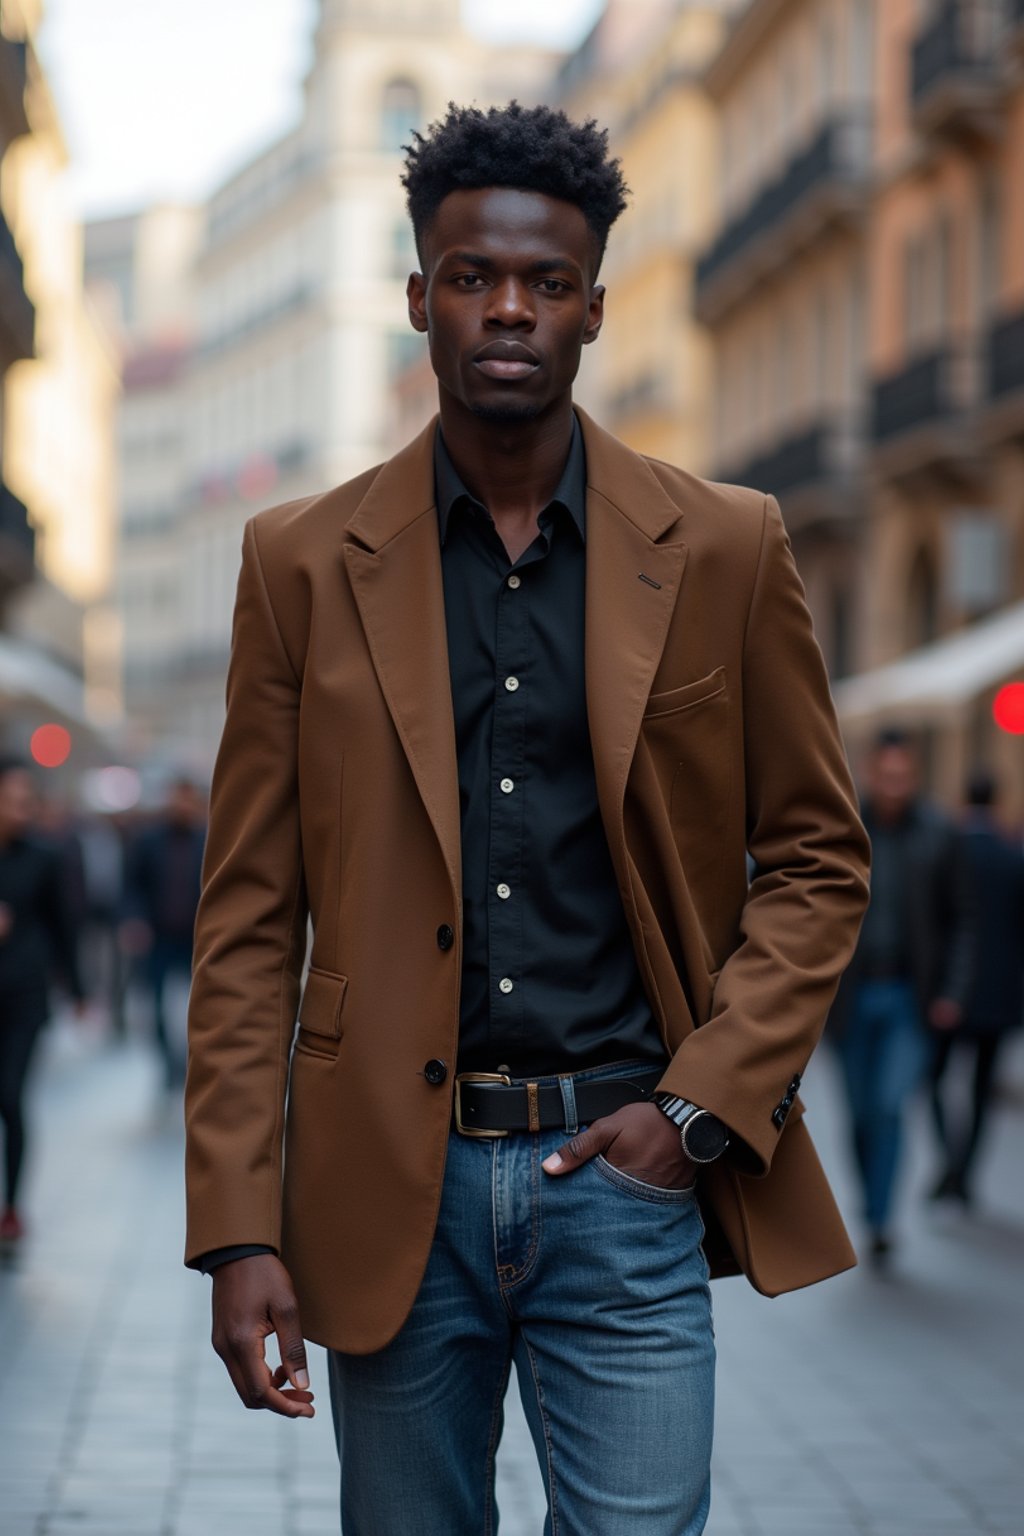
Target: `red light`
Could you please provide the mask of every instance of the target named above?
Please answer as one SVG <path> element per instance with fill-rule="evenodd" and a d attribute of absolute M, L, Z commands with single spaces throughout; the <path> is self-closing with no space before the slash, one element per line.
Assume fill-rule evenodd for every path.
<path fill-rule="evenodd" d="M 992 707 L 993 718 L 1000 729 L 1012 734 L 1024 734 L 1024 682 L 1013 682 L 1002 687 L 995 696 Z"/>
<path fill-rule="evenodd" d="M 34 761 L 43 767 L 52 768 L 62 765 L 67 759 L 71 750 L 71 738 L 69 733 L 64 727 L 54 724 L 47 724 L 36 729 L 31 738 L 30 749 Z"/>

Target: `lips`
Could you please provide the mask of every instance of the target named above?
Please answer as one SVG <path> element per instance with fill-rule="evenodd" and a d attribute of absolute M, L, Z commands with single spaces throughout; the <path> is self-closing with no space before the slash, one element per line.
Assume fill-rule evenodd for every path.
<path fill-rule="evenodd" d="M 529 376 L 540 364 L 540 360 L 532 350 L 520 342 L 507 340 L 491 342 L 474 355 L 474 364 L 489 377 L 505 380 L 512 380 Z"/>

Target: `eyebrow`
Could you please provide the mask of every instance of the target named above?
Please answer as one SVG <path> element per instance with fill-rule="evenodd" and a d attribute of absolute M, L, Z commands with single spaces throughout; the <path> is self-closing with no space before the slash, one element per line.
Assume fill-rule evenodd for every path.
<path fill-rule="evenodd" d="M 530 263 L 529 272 L 539 275 L 570 270 L 577 273 L 581 270 L 573 260 L 567 256 L 563 257 L 542 258 Z M 444 261 L 476 266 L 485 270 L 494 270 L 496 264 L 494 259 L 478 252 L 462 250 L 445 253 Z"/>

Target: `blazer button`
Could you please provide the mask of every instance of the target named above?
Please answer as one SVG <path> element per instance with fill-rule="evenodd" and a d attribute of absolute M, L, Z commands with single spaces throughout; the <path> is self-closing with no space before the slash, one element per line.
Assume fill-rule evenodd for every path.
<path fill-rule="evenodd" d="M 453 945 L 455 936 L 453 927 L 446 922 L 438 927 L 436 937 L 438 947 L 443 951 L 449 950 Z"/>
<path fill-rule="evenodd" d="M 448 1071 L 446 1063 L 439 1059 L 431 1059 L 424 1065 L 423 1074 L 428 1083 L 436 1086 L 441 1084 L 445 1081 Z"/>
<path fill-rule="evenodd" d="M 781 1129 L 785 1123 L 787 1112 L 780 1106 L 775 1109 L 772 1115 L 772 1121 L 776 1128 Z"/>

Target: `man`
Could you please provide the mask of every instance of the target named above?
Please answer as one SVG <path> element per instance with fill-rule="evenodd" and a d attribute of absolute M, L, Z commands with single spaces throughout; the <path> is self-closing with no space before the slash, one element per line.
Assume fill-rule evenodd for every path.
<path fill-rule="evenodd" d="M 927 1052 L 926 1025 L 942 1031 L 959 1025 L 971 975 L 970 900 L 967 873 L 953 825 L 920 794 L 920 770 L 914 747 L 905 732 L 892 728 L 880 732 L 866 761 L 864 817 L 873 844 L 872 897 L 852 963 L 844 975 L 829 1029 L 838 1049 L 849 1106 L 855 1162 L 862 1185 L 872 1261 L 885 1265 L 892 1249 L 891 1214 L 900 1162 L 905 1104 L 923 1076 Z"/>
<path fill-rule="evenodd" d="M 312 1412 L 302 1334 L 328 1345 L 346 1536 L 458 1536 L 494 1528 L 493 1466 L 512 1359 L 562 1536 L 662 1536 L 703 1531 L 708 1505 L 714 1359 L 704 1245 L 716 1273 L 742 1269 L 773 1295 L 849 1267 L 853 1255 L 800 1118 L 797 1090 L 865 905 L 867 850 L 802 592 L 775 503 L 757 492 L 711 485 L 630 452 L 571 405 L 582 346 L 597 340 L 604 305 L 597 268 L 626 191 L 603 134 L 548 108 L 455 110 L 409 149 L 405 182 L 422 270 L 408 280 L 410 322 L 428 337 L 441 415 L 398 457 L 334 492 L 261 515 L 246 530 L 222 745 L 216 770 L 191 1016 L 188 1263 L 214 1270 L 214 1340 L 244 1401 L 296 1417 Z M 284 1105 L 308 909 L 314 939 Z M 272 1373 L 262 1350 L 276 1330 L 282 1362 Z"/>
<path fill-rule="evenodd" d="M 74 924 L 66 892 L 60 851 L 34 833 L 39 808 L 30 769 L 17 758 L 0 760 L 0 1123 L 3 1133 L 4 1190 L 0 1221 L 0 1244 L 16 1245 L 25 1235 L 25 1222 L 19 1202 L 27 1143 L 24 1092 L 39 1035 L 50 1013 L 50 988 L 56 972 L 60 972 L 81 1013 L 84 1009 L 84 995 L 78 970 Z"/>
<path fill-rule="evenodd" d="M 944 1166 L 930 1194 L 935 1199 L 954 1198 L 968 1205 L 972 1199 L 971 1177 L 994 1097 L 997 1062 L 1007 1034 L 1024 1022 L 1024 853 L 1003 834 L 995 816 L 996 784 L 990 773 L 978 773 L 971 778 L 967 791 L 967 814 L 962 825 L 963 849 L 973 897 L 973 961 L 971 979 L 962 1020 L 933 1027 L 930 1079 L 933 1116 Z M 969 1115 L 959 1113 L 956 1097 L 948 1094 L 946 1080 L 954 1056 L 974 1057 Z"/>
<path fill-rule="evenodd" d="M 127 915 L 120 931 L 125 953 L 142 957 L 152 1002 L 154 1037 L 161 1060 L 164 1086 L 170 1093 L 180 1089 L 185 1076 L 185 1045 L 180 1024 L 176 1031 L 167 1006 L 168 984 L 176 979 L 185 990 L 192 967 L 194 926 L 199 898 L 205 832 L 202 820 L 202 800 L 192 780 L 181 775 L 170 784 L 164 814 L 140 834 L 129 855 L 125 893 Z"/>

